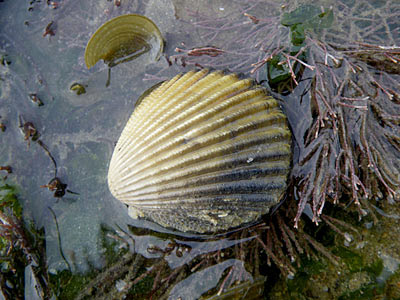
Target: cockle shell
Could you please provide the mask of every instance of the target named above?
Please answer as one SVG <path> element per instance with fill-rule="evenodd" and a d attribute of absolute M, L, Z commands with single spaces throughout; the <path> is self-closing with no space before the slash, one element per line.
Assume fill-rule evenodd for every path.
<path fill-rule="evenodd" d="M 291 135 L 287 125 L 286 118 L 275 99 L 267 95 L 265 89 L 257 85 L 250 79 L 239 79 L 237 75 L 201 70 L 179 75 L 161 85 L 144 98 L 135 108 L 117 143 L 109 167 L 108 182 L 111 193 L 118 199 L 129 206 L 130 215 L 145 217 L 167 227 L 171 227 L 183 231 L 192 231 L 201 233 L 221 231 L 257 220 L 279 201 L 286 187 L 286 181 L 290 166 L 291 148 Z"/>

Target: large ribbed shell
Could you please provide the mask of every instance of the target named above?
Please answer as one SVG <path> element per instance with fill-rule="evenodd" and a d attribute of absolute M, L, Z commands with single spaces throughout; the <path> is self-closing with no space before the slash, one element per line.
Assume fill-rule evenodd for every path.
<path fill-rule="evenodd" d="M 176 228 L 181 231 L 210 232 L 225 230 L 257 219 L 277 203 L 286 187 L 286 181 L 289 170 L 291 153 L 290 135 L 285 116 L 280 109 L 276 100 L 268 96 L 263 88 L 254 84 L 251 79 L 240 80 L 236 75 L 204 70 L 179 75 L 164 83 L 143 99 L 135 109 L 122 133 L 114 151 L 109 167 L 108 182 L 110 190 L 115 197 L 128 205 L 132 216 L 144 216 L 164 226 Z"/>

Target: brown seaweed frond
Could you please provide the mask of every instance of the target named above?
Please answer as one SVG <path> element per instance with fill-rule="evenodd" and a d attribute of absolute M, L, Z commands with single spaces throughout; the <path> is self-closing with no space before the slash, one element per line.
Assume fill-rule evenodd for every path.
<path fill-rule="evenodd" d="M 348 232 L 353 232 L 353 234 L 356 234 L 359 239 L 361 239 L 361 235 L 359 231 L 348 223 L 333 217 L 324 214 L 324 215 L 321 216 L 322 220 L 334 231 L 338 234 L 343 237 L 346 243 L 349 244 L 354 240 L 353 235 Z"/>
<path fill-rule="evenodd" d="M 37 259 L 33 254 L 32 256 L 32 251 L 23 226 L 17 217 L 12 214 L 7 215 L 0 210 L 0 237 L 8 241 L 8 247 L 7 254 L 9 255 L 14 248 L 20 248 L 24 253 L 28 263 L 33 263 L 37 265 L 38 263 Z"/>
<path fill-rule="evenodd" d="M 397 98 L 396 85 L 392 82 L 382 80 L 388 73 L 378 75 L 362 61 L 357 61 L 313 39 L 308 38 L 308 42 L 312 44 L 310 48 L 310 59 L 317 67 L 311 89 L 311 97 L 317 112 L 306 138 L 303 154 L 304 158 L 300 160 L 300 165 L 304 165 L 316 163 L 317 169 L 313 167 L 300 188 L 299 207 L 295 220 L 298 221 L 306 203 L 312 201 L 314 219 L 317 223 L 326 199 L 331 199 L 334 203 L 338 203 L 342 192 L 347 190 L 362 215 L 360 198 L 369 198 L 373 196 L 385 194 L 390 201 L 399 197 L 400 175 L 400 149 L 397 142 L 400 136 L 400 128 L 397 116 L 400 112 L 400 106 Z M 328 55 L 341 63 L 339 67 L 328 64 L 326 59 Z M 391 46 L 390 51 L 395 50 Z"/>
<path fill-rule="evenodd" d="M 321 131 L 330 136 L 327 140 L 333 155 L 323 158 L 330 169 L 336 172 L 322 171 L 331 184 L 327 186 L 323 184 L 309 184 L 308 189 L 317 190 L 317 195 L 326 195 L 337 204 L 343 191 L 349 193 L 353 202 L 358 205 L 361 217 L 363 213 L 361 206 L 368 204 L 365 199 L 386 197 L 390 201 L 400 198 L 400 149 L 399 144 L 400 130 L 398 114 L 400 114 L 399 79 L 400 46 L 396 46 L 400 41 L 398 17 L 400 9 L 399 3 L 389 1 L 376 7 L 373 3 L 358 2 L 349 5 L 339 1 L 337 9 L 342 13 L 334 13 L 336 17 L 336 25 L 319 37 L 307 36 L 307 43 L 309 50 L 309 63 L 315 65 L 314 82 L 315 89 L 311 89 L 311 96 L 318 112 L 305 143 L 312 145 L 311 141 L 316 141 Z M 313 207 L 314 217 L 318 217 L 322 212 Z M 310 200 L 303 198 L 301 207 Z M 300 209 L 295 220 L 299 220 Z M 336 131 L 340 139 L 335 139 Z M 303 190 L 303 194 L 307 194 L 307 189 Z M 314 178 L 309 173 L 307 178 Z M 323 204 L 323 199 L 318 203 Z"/>
<path fill-rule="evenodd" d="M 14 275 L 20 272 L 21 266 L 25 268 L 25 274 L 29 274 L 36 283 L 35 285 L 36 295 L 42 299 L 49 299 L 51 295 L 50 289 L 48 285 L 49 280 L 47 272 L 47 265 L 45 261 L 45 257 L 43 245 L 32 245 L 32 238 L 26 228 L 21 218 L 16 216 L 13 211 L 6 206 L 6 201 L 0 204 L 0 237 L 2 245 L 0 248 L 2 255 L 1 259 L 3 264 L 6 260 L 10 267 L 4 267 L 8 264 L 3 265 L 2 273 L 0 277 L 0 286 L 4 299 L 22 299 L 23 295 L 19 295 L 21 288 L 23 293 L 24 286 L 12 285 L 13 280 L 10 276 L 10 272 Z"/>
<path fill-rule="evenodd" d="M 115 281 L 123 274 L 128 278 L 140 278 L 137 275 L 142 265 L 143 258 L 139 255 L 135 255 L 130 252 L 128 252 L 120 258 L 118 260 L 115 264 L 109 267 L 106 271 L 99 273 L 99 275 L 86 285 L 85 289 L 80 292 L 75 299 L 83 299 L 93 294 L 93 290 L 96 290 L 96 298 L 103 299 L 107 299 L 105 296 L 109 291 L 113 289 L 113 285 L 115 285 Z M 136 267 L 132 269 L 131 265 L 135 265 Z M 135 284 L 133 283 L 129 282 L 129 284 Z"/>
<path fill-rule="evenodd" d="M 259 235 L 267 237 L 257 239 L 267 253 L 268 261 L 268 265 L 272 260 L 285 276 L 296 273 L 296 268 L 300 267 L 301 256 L 305 255 L 308 259 L 312 258 L 319 259 L 318 253 L 324 255 L 331 263 L 338 265 L 339 259 L 335 256 L 331 254 L 329 250 L 314 238 L 305 232 L 301 225 L 297 230 L 293 230 L 294 222 L 294 217 L 296 214 L 296 206 L 292 204 L 285 204 L 284 208 L 278 210 L 277 213 L 268 220 L 268 229 Z"/>

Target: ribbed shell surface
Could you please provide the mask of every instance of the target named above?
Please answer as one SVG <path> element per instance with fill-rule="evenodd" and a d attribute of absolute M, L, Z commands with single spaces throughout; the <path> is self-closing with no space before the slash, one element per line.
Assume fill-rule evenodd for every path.
<path fill-rule="evenodd" d="M 266 95 L 265 89 L 254 84 L 251 79 L 240 80 L 235 74 L 227 74 L 204 70 L 185 73 L 165 82 L 147 96 L 138 104 L 124 129 L 116 146 L 109 167 L 108 182 L 111 193 L 119 200 L 127 204 L 132 216 L 144 216 L 164 226 L 174 228 L 181 231 L 210 232 L 222 231 L 256 220 L 278 202 L 286 187 L 286 181 L 290 166 L 291 149 L 290 144 L 291 136 L 286 122 L 286 118 L 275 99 Z"/>

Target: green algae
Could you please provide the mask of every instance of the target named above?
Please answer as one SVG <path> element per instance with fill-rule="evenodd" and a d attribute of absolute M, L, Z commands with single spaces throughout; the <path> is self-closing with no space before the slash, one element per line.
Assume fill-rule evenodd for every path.
<path fill-rule="evenodd" d="M 321 11 L 321 8 L 310 4 L 306 4 L 300 6 L 292 11 L 288 13 L 283 13 L 281 20 L 281 24 L 289 27 L 301 25 L 305 29 L 318 30 L 324 28 L 328 28 L 332 25 L 334 18 L 332 9 L 328 9 L 325 11 Z"/>
<path fill-rule="evenodd" d="M 64 270 L 55 274 L 50 274 L 49 278 L 51 279 L 49 283 L 57 298 L 61 300 L 74 299 L 81 290 L 89 283 L 91 279 L 95 277 L 95 271 L 93 270 L 84 274 L 73 274 L 68 270 Z"/>
<path fill-rule="evenodd" d="M 78 95 L 81 95 L 86 93 L 85 85 L 78 83 L 74 83 L 70 86 L 70 90 L 74 92 Z"/>
<path fill-rule="evenodd" d="M 326 269 L 326 265 L 323 261 L 319 261 L 309 260 L 303 257 L 302 264 L 298 271 L 295 275 L 293 279 L 287 280 L 287 288 L 290 295 L 290 299 L 296 299 L 296 297 L 300 297 L 305 292 L 307 288 L 307 284 L 312 277 L 322 273 Z"/>
<path fill-rule="evenodd" d="M 292 68 L 297 78 L 302 72 L 302 68 L 299 68 L 298 63 L 294 63 L 291 68 L 286 64 L 282 64 L 286 59 L 285 55 L 290 55 L 296 57 L 302 61 L 307 62 L 307 56 L 306 52 L 300 52 L 305 45 L 306 35 L 306 31 L 320 32 L 324 29 L 331 27 L 334 19 L 333 10 L 321 11 L 321 8 L 311 5 L 302 5 L 291 12 L 282 14 L 280 23 L 284 26 L 289 28 L 290 32 L 290 45 L 287 50 L 284 50 L 284 54 L 278 53 L 280 54 L 275 55 L 268 61 L 266 69 L 267 69 L 268 84 L 280 93 L 284 93 L 288 80 L 291 80 L 292 76 Z"/>
<path fill-rule="evenodd" d="M 6 183 L 2 182 L 0 184 L 0 211 L 4 213 L 6 208 L 10 209 L 12 214 L 18 218 L 22 218 L 22 207 L 19 202 L 17 196 L 17 188 Z"/>
<path fill-rule="evenodd" d="M 384 292 L 388 299 L 400 299 L 400 269 L 399 269 L 389 278 L 388 279 L 385 286 L 385 290 Z"/>

